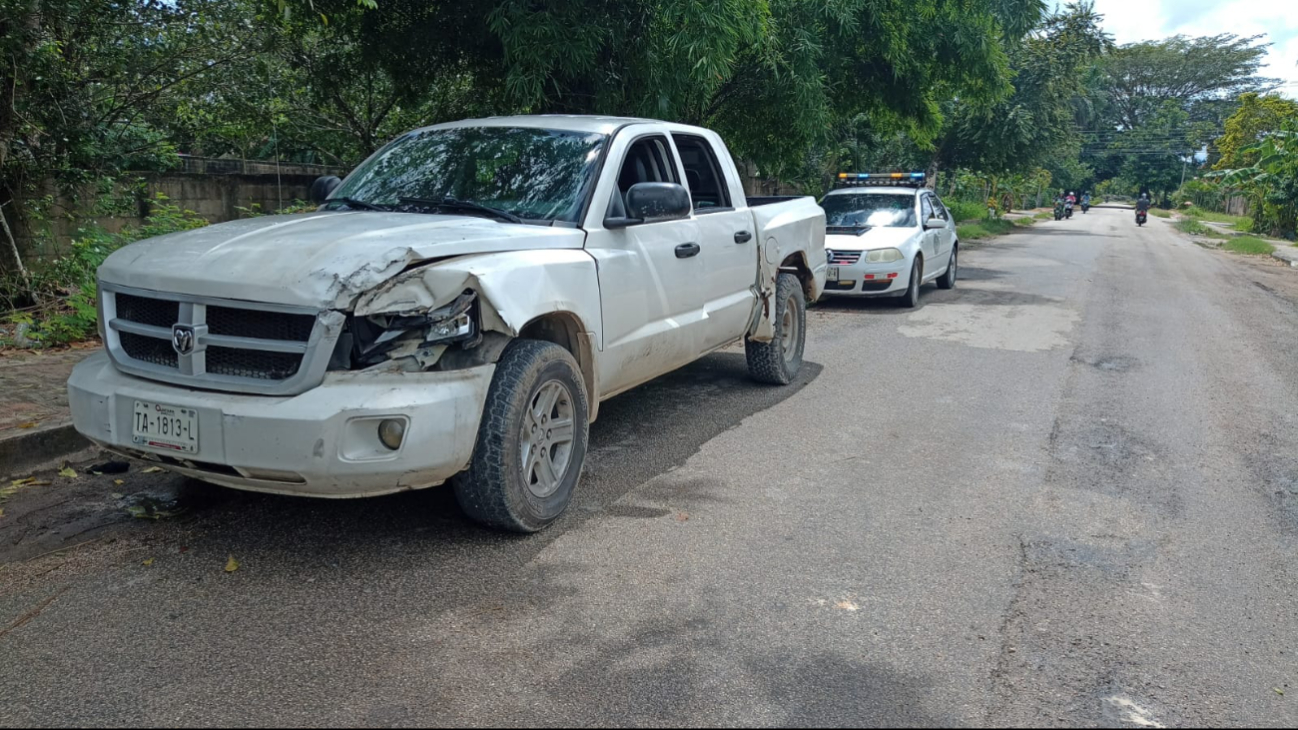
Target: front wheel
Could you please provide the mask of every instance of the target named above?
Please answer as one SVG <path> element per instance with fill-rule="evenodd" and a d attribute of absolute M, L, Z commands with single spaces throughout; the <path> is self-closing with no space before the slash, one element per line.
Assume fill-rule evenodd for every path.
<path fill-rule="evenodd" d="M 910 279 L 908 288 L 904 294 L 899 298 L 897 304 L 902 308 L 914 308 L 918 306 L 919 302 L 919 295 L 922 279 L 923 258 L 916 256 L 912 263 Z"/>
<path fill-rule="evenodd" d="M 780 273 L 777 280 L 776 295 L 775 330 L 773 339 L 769 342 L 760 342 L 750 339 L 745 339 L 745 353 L 750 377 L 759 382 L 786 386 L 792 381 L 801 367 L 805 344 L 806 301 L 799 280 L 792 273 Z"/>
<path fill-rule="evenodd" d="M 958 243 L 953 245 L 947 269 L 946 271 L 937 281 L 939 288 L 947 290 L 955 288 L 957 275 L 958 261 Z"/>
<path fill-rule="evenodd" d="M 588 402 L 579 367 L 569 352 L 553 343 L 534 340 L 515 340 L 505 349 L 497 365 L 488 394 L 470 468 L 454 480 L 457 500 L 467 515 L 486 526 L 516 532 L 538 532 L 559 517 L 569 505 L 582 470 L 588 437 Z"/>

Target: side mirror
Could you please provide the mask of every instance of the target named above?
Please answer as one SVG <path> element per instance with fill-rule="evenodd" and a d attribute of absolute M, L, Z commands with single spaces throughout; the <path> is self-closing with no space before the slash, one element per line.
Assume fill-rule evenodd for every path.
<path fill-rule="evenodd" d="M 927 220 L 924 226 L 926 230 L 942 228 L 946 228 L 946 221 L 938 217 L 934 216 Z"/>
<path fill-rule="evenodd" d="M 342 184 L 342 180 L 336 176 L 330 175 L 317 178 L 312 184 L 310 188 L 309 195 L 311 202 L 318 204 L 323 204 L 334 191 L 338 187 Z"/>
<path fill-rule="evenodd" d="M 692 203 L 689 193 L 684 186 L 673 183 L 639 183 L 632 186 L 626 194 L 627 218 L 607 218 L 604 223 L 607 228 L 620 228 L 634 224 L 682 219 L 688 217 L 692 209 Z"/>

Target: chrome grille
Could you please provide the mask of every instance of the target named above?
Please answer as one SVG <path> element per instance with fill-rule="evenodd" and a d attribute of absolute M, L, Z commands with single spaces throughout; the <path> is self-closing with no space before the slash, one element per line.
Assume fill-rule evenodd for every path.
<path fill-rule="evenodd" d="M 344 317 L 338 312 L 309 310 L 292 306 L 249 303 L 130 289 L 100 282 L 102 306 L 107 322 L 106 346 L 118 368 L 132 374 L 198 388 L 268 394 L 291 394 L 305 391 L 322 381 Z"/>
<path fill-rule="evenodd" d="M 861 251 L 846 251 L 832 250 L 828 252 L 829 264 L 834 265 L 849 265 L 857 263 L 861 255 Z"/>

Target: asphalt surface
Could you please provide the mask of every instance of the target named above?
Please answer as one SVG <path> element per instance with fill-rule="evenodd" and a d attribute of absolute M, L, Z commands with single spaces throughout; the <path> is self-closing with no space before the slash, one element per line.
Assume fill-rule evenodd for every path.
<path fill-rule="evenodd" d="M 880 302 L 828 302 L 809 312 L 807 363 L 795 386 L 774 389 L 746 382 L 742 353 L 725 351 L 606 403 L 591 436 L 591 452 L 575 508 L 548 532 L 526 538 L 487 533 L 464 520 L 446 489 L 343 504 L 247 495 L 158 474 L 58 477 L 11 495 L 0 531 L 0 723 L 7 725 L 777 725 L 1298 726 L 1298 604 L 1294 579 L 1298 524 L 1298 273 L 1194 246 L 1159 219 L 1138 230 L 1127 211 L 1095 209 L 1068 222 L 1047 222 L 964 252 L 957 290 L 925 289 L 920 309 L 905 312 Z"/>

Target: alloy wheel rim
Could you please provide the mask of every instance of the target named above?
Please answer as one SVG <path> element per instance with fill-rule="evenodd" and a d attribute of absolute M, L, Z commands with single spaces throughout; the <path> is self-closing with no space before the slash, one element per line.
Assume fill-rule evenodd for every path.
<path fill-rule="evenodd" d="M 524 480 L 529 491 L 537 498 L 547 498 L 559 489 L 571 464 L 575 435 L 575 413 L 572 394 L 562 382 L 551 379 L 541 386 L 528 404 L 527 413 L 522 425 L 520 454 Z"/>

